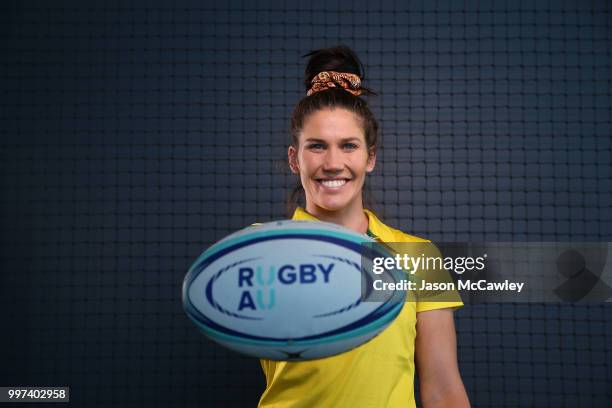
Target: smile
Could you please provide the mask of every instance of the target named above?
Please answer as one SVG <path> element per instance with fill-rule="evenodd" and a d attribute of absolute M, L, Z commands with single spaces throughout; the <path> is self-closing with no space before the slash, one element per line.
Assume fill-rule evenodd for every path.
<path fill-rule="evenodd" d="M 320 180 L 316 180 L 325 187 L 332 189 L 336 189 L 340 188 L 350 181 L 351 180 L 345 179 L 340 179 L 328 180 L 318 179 Z"/>

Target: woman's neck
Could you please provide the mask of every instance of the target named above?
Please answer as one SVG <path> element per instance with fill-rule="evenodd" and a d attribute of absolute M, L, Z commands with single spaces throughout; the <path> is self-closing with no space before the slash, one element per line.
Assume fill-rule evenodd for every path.
<path fill-rule="evenodd" d="M 309 205 L 307 202 L 306 211 L 310 214 L 322 221 L 335 223 L 351 229 L 359 233 L 363 234 L 367 233 L 369 221 L 361 203 L 357 205 L 350 205 L 338 211 L 329 211 L 315 205 Z"/>

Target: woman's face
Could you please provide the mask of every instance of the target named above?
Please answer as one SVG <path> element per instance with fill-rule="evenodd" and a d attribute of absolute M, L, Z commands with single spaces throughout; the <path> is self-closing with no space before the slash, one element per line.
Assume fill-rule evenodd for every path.
<path fill-rule="evenodd" d="M 297 148 L 290 146 L 288 150 L 289 163 L 292 172 L 299 175 L 306 194 L 307 207 L 315 206 L 328 211 L 337 211 L 353 205 L 362 206 L 362 189 L 366 174 L 374 169 L 376 156 L 374 148 L 368 149 L 359 117 L 347 110 L 341 108 L 320 110 L 311 114 L 306 120 L 301 131 Z"/>

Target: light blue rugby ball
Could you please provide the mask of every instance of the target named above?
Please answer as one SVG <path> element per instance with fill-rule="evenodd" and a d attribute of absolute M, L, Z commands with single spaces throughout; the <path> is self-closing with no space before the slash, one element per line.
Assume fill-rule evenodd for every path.
<path fill-rule="evenodd" d="M 371 238 L 335 224 L 320 222 L 287 220 L 252 226 L 228 236 L 205 251 L 190 268 L 183 282 L 183 303 L 186 313 L 207 336 L 216 342 L 235 351 L 261 358 L 290 361 L 316 359 L 344 352 L 367 342 L 388 326 L 399 313 L 404 303 L 404 292 L 396 291 L 383 302 L 362 302 L 362 264 L 363 242 L 373 242 Z M 399 274 L 391 280 L 400 280 Z"/>

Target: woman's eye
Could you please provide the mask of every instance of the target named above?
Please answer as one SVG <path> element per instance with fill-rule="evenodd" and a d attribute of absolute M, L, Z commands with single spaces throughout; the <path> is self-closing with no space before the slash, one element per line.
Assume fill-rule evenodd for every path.
<path fill-rule="evenodd" d="M 310 149 L 316 150 L 321 149 L 323 148 L 323 144 L 319 143 L 314 143 L 312 144 L 311 144 L 307 147 Z"/>

